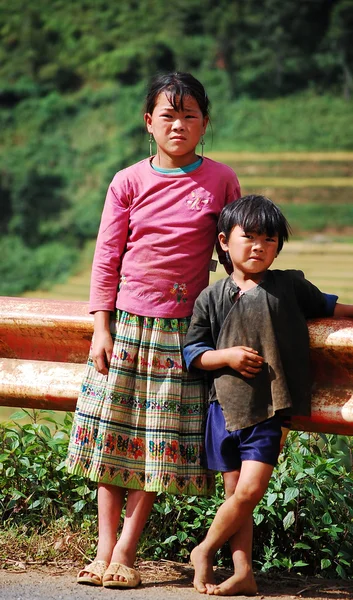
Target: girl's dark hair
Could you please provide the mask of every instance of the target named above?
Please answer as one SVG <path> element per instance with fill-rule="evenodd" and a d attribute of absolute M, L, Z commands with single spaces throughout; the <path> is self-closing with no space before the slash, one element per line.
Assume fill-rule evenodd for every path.
<path fill-rule="evenodd" d="M 218 223 L 218 231 L 224 233 L 227 241 L 233 228 L 238 225 L 246 232 L 255 232 L 259 234 L 265 233 L 269 236 L 278 235 L 278 254 L 282 248 L 284 241 L 288 241 L 291 230 L 290 226 L 278 206 L 273 203 L 270 199 L 260 195 L 247 195 L 225 206 L 220 215 Z"/>
<path fill-rule="evenodd" d="M 183 101 L 186 96 L 192 96 L 197 102 L 204 117 L 209 117 L 210 103 L 204 87 L 198 80 L 189 73 L 181 72 L 161 74 L 156 76 L 151 80 L 146 97 L 145 108 L 146 113 L 152 114 L 156 104 L 158 96 L 161 92 L 165 92 L 171 104 L 176 111 L 183 110 Z"/>

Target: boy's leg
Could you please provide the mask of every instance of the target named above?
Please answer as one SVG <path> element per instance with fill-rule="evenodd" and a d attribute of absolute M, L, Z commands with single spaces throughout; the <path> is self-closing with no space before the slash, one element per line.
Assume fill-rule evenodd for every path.
<path fill-rule="evenodd" d="M 257 592 L 257 587 L 252 568 L 253 527 L 253 519 L 251 514 L 244 522 L 235 534 L 229 539 L 229 543 L 234 567 L 234 575 L 220 585 L 215 587 L 214 594 L 218 594 L 218 590 L 225 590 L 228 588 L 232 589 L 237 588 L 239 593 L 250 595 L 255 595 Z M 224 486 L 226 499 L 233 495 L 239 480 L 240 474 L 240 470 L 223 473 Z"/>
<path fill-rule="evenodd" d="M 215 592 L 219 595 L 230 595 L 240 593 L 235 589 L 231 589 L 223 584 L 215 587 L 213 582 L 207 581 L 216 551 L 228 540 L 233 537 L 252 516 L 252 512 L 265 493 L 274 467 L 268 464 L 252 460 L 245 460 L 242 465 L 238 482 L 234 494 L 225 500 L 217 512 L 204 541 L 191 552 L 191 559 L 195 569 L 194 587 L 200 592 L 212 594 Z"/>

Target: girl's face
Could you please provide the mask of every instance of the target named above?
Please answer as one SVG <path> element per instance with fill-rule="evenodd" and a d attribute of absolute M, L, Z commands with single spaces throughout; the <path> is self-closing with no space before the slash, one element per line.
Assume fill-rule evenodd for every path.
<path fill-rule="evenodd" d="M 157 145 L 157 154 L 154 160 L 155 165 L 164 168 L 173 168 L 186 166 L 197 160 L 196 153 L 196 147 L 202 135 L 205 133 L 208 121 L 208 117 L 204 117 L 195 98 L 191 96 L 187 96 L 183 98 L 183 110 L 176 111 L 171 104 L 165 92 L 159 94 L 152 114 L 146 113 L 144 117 L 148 132 L 152 134 Z"/>
<path fill-rule="evenodd" d="M 270 267 L 277 255 L 278 245 L 278 235 L 269 236 L 265 233 L 261 234 L 254 232 L 245 232 L 240 226 L 236 225 L 231 232 L 228 241 L 226 241 L 224 233 L 219 233 L 219 238 L 220 244 L 223 250 L 229 253 L 233 267 L 235 276 L 239 276 L 258 282 L 262 279 L 264 272 Z"/>

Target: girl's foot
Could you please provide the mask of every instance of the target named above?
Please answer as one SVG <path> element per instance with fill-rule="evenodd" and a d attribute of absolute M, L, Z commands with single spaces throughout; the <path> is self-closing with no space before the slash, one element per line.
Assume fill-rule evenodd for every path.
<path fill-rule="evenodd" d="M 108 567 L 108 563 L 103 560 L 96 560 L 91 563 L 80 570 L 77 576 L 77 583 L 84 584 L 88 584 L 98 586 L 103 586 L 103 577 Z"/>
<path fill-rule="evenodd" d="M 107 569 L 111 561 L 113 550 L 116 544 L 116 540 L 109 543 L 107 542 L 103 544 L 101 543 L 98 544 L 97 552 L 96 556 L 91 564 L 99 566 L 99 572 L 103 569 L 102 565 L 106 564 L 104 571 Z M 91 565 L 87 565 L 87 567 L 83 567 L 80 571 L 78 575 L 78 582 L 84 582 L 89 583 L 89 579 L 95 580 L 97 577 L 95 573 L 90 569 Z M 104 573 L 98 573 L 102 579 Z M 95 581 L 92 581 L 93 586 Z M 101 585 L 100 583 L 95 585 Z"/>
<path fill-rule="evenodd" d="M 110 560 L 110 564 L 118 564 L 123 565 L 130 568 L 134 568 L 135 556 L 135 549 L 132 553 L 127 549 L 119 548 L 119 540 L 114 549 Z M 117 573 L 115 574 L 108 574 L 105 578 L 105 582 L 110 580 L 114 581 L 127 582 L 127 578 L 122 575 Z"/>
<path fill-rule="evenodd" d="M 194 588 L 200 593 L 208 594 L 212 594 L 215 587 L 216 587 L 213 569 L 213 561 L 202 549 L 201 544 L 193 549 L 190 555 L 190 560 L 194 568 L 195 572 L 193 583 Z"/>
<path fill-rule="evenodd" d="M 237 595 L 254 596 L 257 594 L 257 585 L 253 573 L 250 571 L 246 577 L 240 578 L 239 575 L 234 575 L 218 585 L 214 586 L 212 594 L 220 596 L 233 596 Z"/>

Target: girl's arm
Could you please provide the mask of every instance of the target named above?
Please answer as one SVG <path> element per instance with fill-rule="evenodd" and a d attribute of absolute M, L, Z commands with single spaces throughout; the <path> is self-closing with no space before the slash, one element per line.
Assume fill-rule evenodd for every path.
<path fill-rule="evenodd" d="M 336 303 L 333 316 L 336 317 L 349 317 L 353 318 L 353 305 L 346 304 Z"/>
<path fill-rule="evenodd" d="M 105 311 L 101 310 L 94 313 L 94 333 L 92 343 L 92 349 L 91 353 L 95 368 L 100 373 L 104 375 L 108 374 L 108 368 L 110 364 L 113 347 L 113 342 L 110 330 L 110 311 Z"/>
<path fill-rule="evenodd" d="M 116 304 L 117 289 L 120 274 L 121 260 L 125 250 L 128 236 L 130 209 L 128 194 L 124 177 L 121 173 L 117 173 L 108 189 L 98 234 L 92 268 L 89 309 L 92 314 L 98 311 L 114 311 Z"/>

